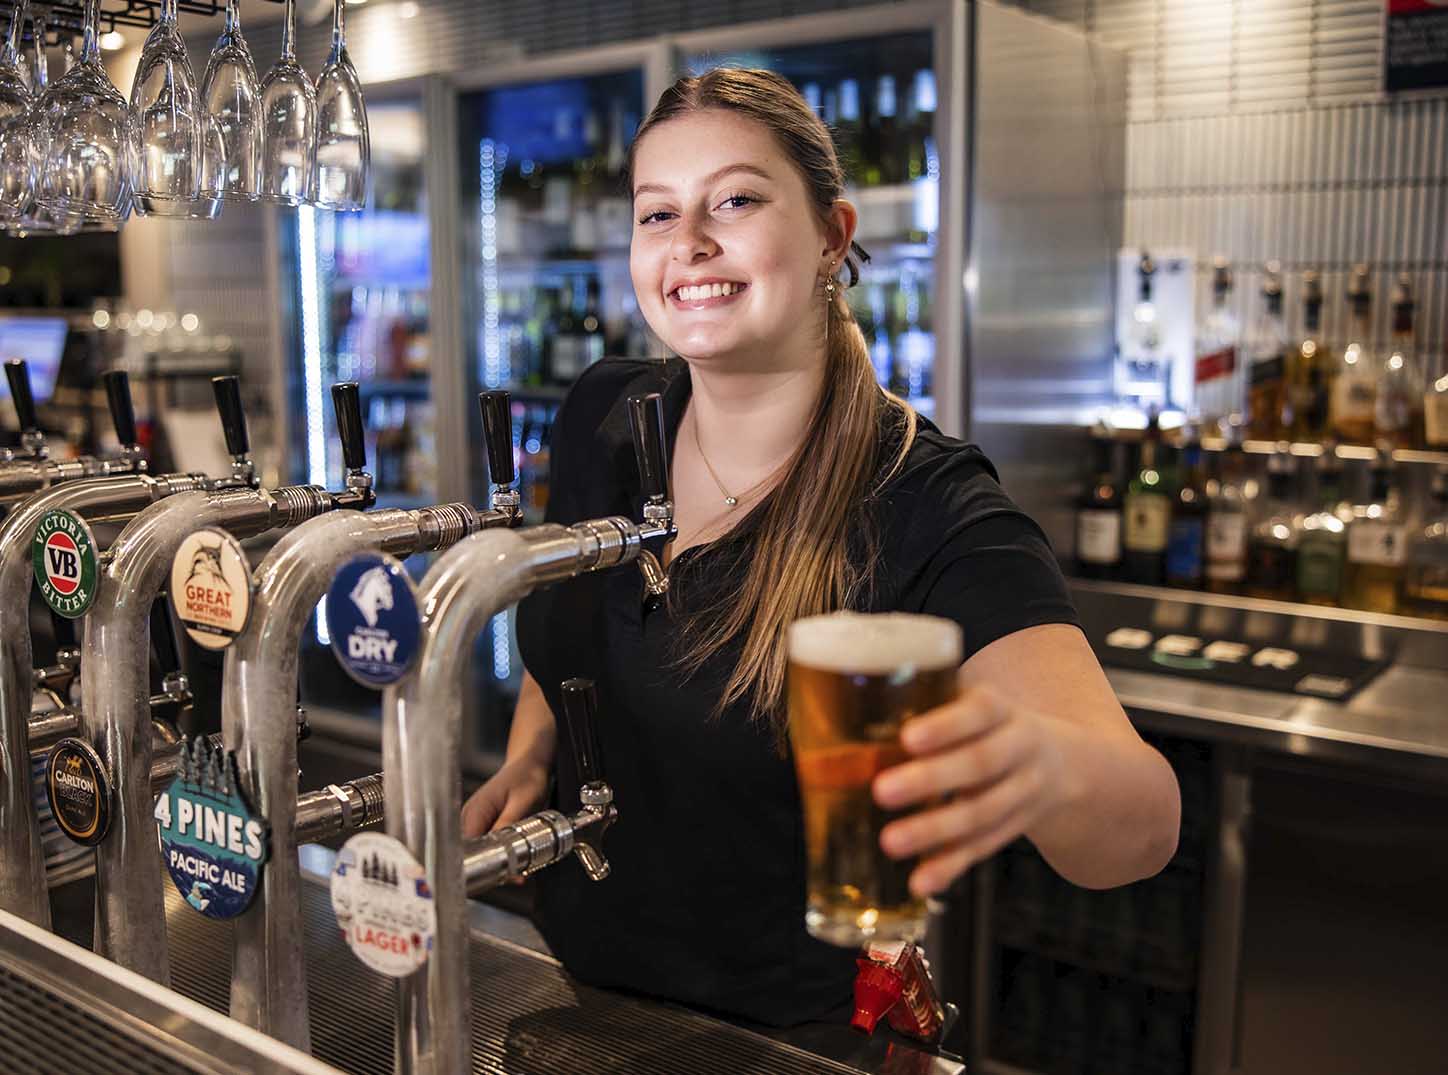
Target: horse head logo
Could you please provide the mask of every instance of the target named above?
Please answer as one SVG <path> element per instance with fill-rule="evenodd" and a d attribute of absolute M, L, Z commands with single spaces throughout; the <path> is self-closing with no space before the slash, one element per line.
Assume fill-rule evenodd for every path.
<path fill-rule="evenodd" d="M 350 598 L 365 619 L 369 627 L 375 627 L 381 610 L 391 610 L 394 606 L 392 585 L 386 567 L 375 566 L 362 574 L 350 593 Z"/>

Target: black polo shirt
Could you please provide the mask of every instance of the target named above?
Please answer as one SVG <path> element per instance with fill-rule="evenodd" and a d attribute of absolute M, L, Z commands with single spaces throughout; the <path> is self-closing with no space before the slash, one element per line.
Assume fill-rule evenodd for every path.
<path fill-rule="evenodd" d="M 685 552 L 671 564 L 671 601 L 646 610 L 639 571 L 630 568 L 583 576 L 537 592 L 522 602 L 517 620 L 521 656 L 556 714 L 560 708 L 560 682 L 575 675 L 595 679 L 599 694 L 599 736 L 606 777 L 615 791 L 619 819 L 604 841 L 613 872 L 602 882 L 591 883 L 575 861 L 539 874 L 541 931 L 568 971 L 589 984 L 658 996 L 765 1024 L 785 1026 L 823 1018 L 850 998 L 856 953 L 815 941 L 803 928 L 806 885 L 801 812 L 791 758 L 782 755 L 771 727 L 751 719 L 742 703 L 711 720 L 712 710 L 738 654 L 737 644 L 687 680 L 675 669 L 675 614 L 727 592 L 748 561 L 758 509 L 722 539 Z M 1064 580 L 1041 530 L 1002 493 L 991 465 L 978 448 L 945 436 L 924 420 L 901 472 L 881 491 L 873 511 L 881 552 L 868 610 L 925 612 L 955 619 L 964 629 L 966 656 L 996 639 L 1035 624 L 1077 622 Z M 686 363 L 609 359 L 594 365 L 579 379 L 559 411 L 552 433 L 549 520 L 566 524 L 610 514 L 639 518 L 640 492 L 624 405 L 628 395 L 661 390 L 671 446 L 692 385 Z M 577 781 L 566 741 L 560 740 L 556 773 L 561 802 L 575 800 Z"/>

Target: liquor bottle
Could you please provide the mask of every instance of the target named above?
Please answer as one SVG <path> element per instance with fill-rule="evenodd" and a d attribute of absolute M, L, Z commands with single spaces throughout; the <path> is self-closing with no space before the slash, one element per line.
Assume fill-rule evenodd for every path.
<path fill-rule="evenodd" d="M 1415 346 L 1413 326 L 1414 306 L 1411 277 L 1404 272 L 1399 277 L 1392 294 L 1392 336 L 1389 354 L 1383 365 L 1375 406 L 1374 431 L 1377 445 L 1389 448 L 1408 448 L 1422 443 L 1423 397 L 1421 392 L 1422 376 Z"/>
<path fill-rule="evenodd" d="M 879 182 L 886 184 L 900 183 L 903 179 L 903 162 L 899 144 L 897 88 L 894 76 L 887 74 L 879 77 L 876 87 L 875 108 L 877 120 L 878 148 L 872 154 L 873 162 L 878 168 Z"/>
<path fill-rule="evenodd" d="M 1351 309 L 1348 339 L 1337 361 L 1332 377 L 1330 412 L 1330 427 L 1336 437 L 1348 443 L 1371 444 L 1373 435 L 1379 368 L 1371 346 L 1371 294 L 1366 265 L 1354 267 L 1347 294 Z"/>
<path fill-rule="evenodd" d="M 1353 506 L 1353 518 L 1347 528 L 1347 559 L 1344 570 L 1342 603 L 1348 607 L 1383 613 L 1396 613 L 1407 550 L 1407 532 L 1400 517 L 1401 511 L 1390 457 L 1383 456 L 1372 468 L 1370 500 Z"/>
<path fill-rule="evenodd" d="M 1309 270 L 1303 276 L 1303 302 L 1304 324 L 1303 337 L 1289 357 L 1287 376 L 1285 431 L 1293 440 L 1317 442 L 1326 435 L 1329 412 L 1329 350 L 1321 336 L 1321 312 L 1323 296 L 1317 272 Z"/>
<path fill-rule="evenodd" d="M 1424 394 L 1423 406 L 1424 420 L 1424 442 L 1426 447 L 1436 450 L 1448 449 L 1448 368 L 1445 368 L 1442 375 L 1430 381 Z"/>
<path fill-rule="evenodd" d="M 557 312 L 551 327 L 549 357 L 549 380 L 556 385 L 570 386 L 584 367 L 582 342 L 579 335 L 579 326 L 575 317 L 571 283 L 565 282 L 557 294 Z"/>
<path fill-rule="evenodd" d="M 1201 422 L 1209 427 L 1241 413 L 1241 403 L 1236 388 L 1238 381 L 1238 353 L 1240 326 L 1228 306 L 1232 287 L 1232 275 L 1226 257 L 1214 257 L 1212 284 L 1212 306 L 1197 331 L 1195 369 L 1195 411 Z"/>
<path fill-rule="evenodd" d="M 1294 456 L 1280 450 L 1268 459 L 1267 496 L 1258 522 L 1254 525 L 1249 539 L 1246 589 L 1249 596 L 1287 600 L 1294 598 L 1296 587 L 1296 561 L 1301 519 L 1298 511 L 1297 470 Z"/>
<path fill-rule="evenodd" d="M 1169 533 L 1171 506 L 1163 474 L 1159 468 L 1160 433 L 1154 413 L 1150 419 L 1141 447 L 1140 464 L 1129 484 L 1124 501 L 1123 574 L 1127 581 L 1156 585 L 1163 583 Z"/>
<path fill-rule="evenodd" d="M 1076 531 L 1076 554 L 1079 575 L 1088 578 L 1116 578 L 1121 571 L 1123 550 L 1122 539 L 1123 496 L 1121 482 L 1125 469 L 1125 443 L 1098 437 L 1093 440 L 1096 457 L 1096 474 L 1077 502 Z"/>
<path fill-rule="evenodd" d="M 866 185 L 878 185 L 878 161 L 870 158 L 865 142 L 865 130 L 861 112 L 861 94 L 859 81 L 853 78 L 845 78 L 838 86 L 838 116 L 834 131 L 839 152 L 848 170 L 852 164 Z"/>
<path fill-rule="evenodd" d="M 1261 293 L 1262 307 L 1249 335 L 1249 353 L 1247 422 L 1249 435 L 1256 439 L 1277 440 L 1284 434 L 1286 367 L 1290 346 L 1283 314 L 1282 285 L 1279 262 L 1268 262 Z"/>
<path fill-rule="evenodd" d="M 1414 535 L 1410 543 L 1404 574 L 1402 612 L 1448 620 L 1448 466 L 1436 471 L 1432 482 L 1428 520 Z"/>
<path fill-rule="evenodd" d="M 1206 527 L 1206 558 L 1205 573 L 1207 588 L 1215 592 L 1229 593 L 1238 591 L 1245 581 L 1248 533 L 1247 501 L 1244 486 L 1245 461 L 1239 441 L 1234 430 L 1221 462 L 1222 476 L 1209 487 L 1208 512 Z"/>
<path fill-rule="evenodd" d="M 1157 267 L 1148 252 L 1143 251 L 1137 265 L 1138 289 L 1128 336 L 1119 346 L 1114 374 L 1116 396 L 1123 403 L 1135 403 L 1145 410 L 1152 407 L 1160 409 L 1171 403 L 1171 359 L 1163 348 L 1153 282 Z"/>
<path fill-rule="evenodd" d="M 597 276 L 591 274 L 587 279 L 584 304 L 580 321 L 583 360 L 584 368 L 602 359 L 606 352 L 606 339 L 603 321 L 600 293 L 600 284 Z M 575 297 L 578 291 L 575 284 Z"/>
<path fill-rule="evenodd" d="M 1172 483 L 1172 507 L 1166 559 L 1166 580 L 1168 585 L 1194 589 L 1201 588 L 1204 575 L 1204 553 L 1207 510 L 1207 494 L 1202 465 L 1202 452 L 1199 444 L 1188 442 L 1181 452 L 1179 474 Z"/>
<path fill-rule="evenodd" d="M 1337 510 L 1341 492 L 1341 468 L 1331 445 L 1326 444 L 1316 467 L 1316 496 L 1317 510 L 1304 516 L 1299 536 L 1296 579 L 1298 595 L 1302 600 L 1318 605 L 1337 605 L 1341 588 L 1345 553 L 1345 524 Z"/>

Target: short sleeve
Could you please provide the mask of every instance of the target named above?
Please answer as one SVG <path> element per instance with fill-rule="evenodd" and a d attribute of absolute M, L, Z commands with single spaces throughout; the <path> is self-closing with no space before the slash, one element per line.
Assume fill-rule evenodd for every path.
<path fill-rule="evenodd" d="M 964 631 L 964 656 L 968 658 L 995 640 L 1029 627 L 1055 623 L 1079 626 L 1079 619 L 1063 575 L 1044 535 L 1030 518 L 1021 512 L 1002 512 L 976 522 L 957 532 L 928 565 L 918 585 L 918 611 L 954 620 Z"/>

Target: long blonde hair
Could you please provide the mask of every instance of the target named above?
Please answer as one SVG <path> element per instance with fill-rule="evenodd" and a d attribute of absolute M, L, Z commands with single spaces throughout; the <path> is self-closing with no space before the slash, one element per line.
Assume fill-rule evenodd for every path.
<path fill-rule="evenodd" d="M 859 605 L 871 580 L 877 552 L 868 514 L 868 499 L 902 464 L 916 433 L 916 415 L 910 405 L 878 387 L 865 338 L 843 296 L 843 286 L 819 293 L 825 312 L 826 366 L 822 390 L 800 447 L 788 463 L 772 497 L 757 509 L 763 512 L 745 577 L 724 602 L 688 612 L 682 621 L 678 664 L 687 676 L 737 639 L 743 638 L 742 651 L 716 705 L 715 716 L 740 699 L 749 699 L 754 719 L 769 719 L 782 734 L 787 655 L 784 632 L 796 618 Z M 763 69 L 716 68 L 696 77 L 681 78 L 665 91 L 638 131 L 630 151 L 630 175 L 637 146 L 651 129 L 680 116 L 709 109 L 742 114 L 768 128 L 800 173 L 822 223 L 844 191 L 844 176 L 829 130 L 787 79 Z M 889 408 L 903 435 L 890 463 L 880 467 L 881 408 Z M 850 285 L 858 279 L 858 268 L 853 256 L 846 257 Z M 829 466 L 819 466 L 817 453 L 829 459 Z"/>

